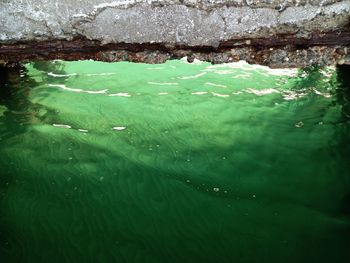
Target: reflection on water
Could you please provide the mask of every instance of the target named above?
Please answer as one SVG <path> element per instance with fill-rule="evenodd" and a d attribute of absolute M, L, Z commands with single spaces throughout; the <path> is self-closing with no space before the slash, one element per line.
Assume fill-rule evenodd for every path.
<path fill-rule="evenodd" d="M 243 63 L 212 65 L 196 61 L 192 65 L 182 61 L 171 61 L 161 65 L 122 63 L 109 64 L 89 61 L 71 62 L 54 61 L 50 62 L 34 62 L 13 71 L 1 71 L 0 123 L 0 262 L 348 262 L 350 238 L 350 161 L 350 105 L 348 69 L 319 68 L 315 67 L 302 70 L 275 70 Z"/>

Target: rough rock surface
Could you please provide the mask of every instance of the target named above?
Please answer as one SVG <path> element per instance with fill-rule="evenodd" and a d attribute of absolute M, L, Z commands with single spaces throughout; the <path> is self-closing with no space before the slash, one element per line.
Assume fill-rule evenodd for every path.
<path fill-rule="evenodd" d="M 350 64 L 350 56 L 347 49 L 350 44 L 350 1 L 328 0 L 118 0 L 15 0 L 0 0 L 0 61 L 17 61 L 36 58 L 43 59 L 79 59 L 88 58 L 107 61 L 129 60 L 138 62 L 159 63 L 169 59 L 187 56 L 189 60 L 196 58 L 217 63 L 241 60 L 276 67 L 297 67 L 315 64 L 325 65 L 332 64 Z"/>

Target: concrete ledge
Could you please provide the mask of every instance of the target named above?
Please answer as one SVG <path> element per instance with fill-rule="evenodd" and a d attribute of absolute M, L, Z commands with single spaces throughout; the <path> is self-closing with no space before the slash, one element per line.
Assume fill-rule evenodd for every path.
<path fill-rule="evenodd" d="M 267 65 L 274 67 L 297 67 L 315 64 L 325 65 L 350 63 L 347 47 L 350 45 L 349 28 L 350 1 L 324 0 L 203 0 L 127 0 L 111 1 L 85 0 L 81 1 L 65 0 L 53 0 L 48 2 L 44 0 L 26 0 L 10 1 L 0 1 L 0 44 L 0 61 L 15 61 L 38 58 L 43 59 L 79 59 L 90 58 L 108 61 L 129 60 L 156 63 L 186 55 L 191 59 L 196 58 L 218 63 L 233 61 L 243 59 L 249 62 Z"/>

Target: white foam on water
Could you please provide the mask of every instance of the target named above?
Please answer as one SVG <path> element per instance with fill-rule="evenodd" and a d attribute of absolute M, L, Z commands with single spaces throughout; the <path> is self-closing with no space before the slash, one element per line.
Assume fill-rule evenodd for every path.
<path fill-rule="evenodd" d="M 91 73 L 89 74 L 84 75 L 86 76 L 105 76 L 114 75 L 117 73 Z"/>
<path fill-rule="evenodd" d="M 208 94 L 208 92 L 193 92 L 190 94 L 195 95 L 201 95 Z"/>
<path fill-rule="evenodd" d="M 111 94 L 107 95 L 112 97 L 115 96 L 126 97 L 130 97 L 132 96 L 128 93 L 114 93 L 116 94 Z"/>
<path fill-rule="evenodd" d="M 212 95 L 219 97 L 225 98 L 230 96 L 231 95 L 225 94 L 223 94 L 212 92 L 211 91 Z"/>
<path fill-rule="evenodd" d="M 48 84 L 49 87 L 55 87 L 60 88 L 64 90 L 75 92 L 81 93 L 98 94 L 102 94 L 107 92 L 108 90 L 109 89 L 99 90 L 95 90 L 97 91 L 91 90 L 86 90 L 80 89 L 70 88 L 62 84 Z"/>
<path fill-rule="evenodd" d="M 53 124 L 54 127 L 62 128 L 69 129 L 72 127 L 70 125 L 62 124 Z"/>
<path fill-rule="evenodd" d="M 178 83 L 174 82 L 176 83 L 172 82 L 160 82 L 162 83 L 158 82 L 148 82 L 148 84 L 155 85 L 178 85 Z"/>
<path fill-rule="evenodd" d="M 206 82 L 205 85 L 207 85 L 223 88 L 228 88 L 226 87 L 228 86 L 219 84 L 208 82 Z"/>
<path fill-rule="evenodd" d="M 186 80 L 189 79 L 193 79 L 198 78 L 202 76 L 207 74 L 207 72 L 204 72 L 191 76 L 177 77 L 180 79 Z"/>
<path fill-rule="evenodd" d="M 307 94 L 306 92 L 302 92 L 298 93 L 294 91 L 284 91 L 282 96 L 283 96 L 284 101 L 285 100 L 295 100 L 306 96 Z"/>
<path fill-rule="evenodd" d="M 313 88 L 314 93 L 318 95 L 322 96 L 326 98 L 329 98 L 333 96 L 329 93 L 324 93 L 319 91 L 315 88 Z"/>
<path fill-rule="evenodd" d="M 268 67 L 259 65 L 251 65 L 244 61 L 238 61 L 240 62 L 227 63 L 215 65 L 211 65 L 206 68 L 205 70 L 207 71 L 211 71 L 216 72 L 214 73 L 220 72 L 221 68 L 226 68 L 225 70 L 227 70 L 227 68 L 235 69 L 241 69 L 244 71 L 261 71 L 261 73 L 268 73 L 269 75 L 286 76 L 296 76 L 298 70 L 293 68 L 294 69 L 272 69 Z"/>
<path fill-rule="evenodd" d="M 277 93 L 281 93 L 277 90 L 272 88 L 259 90 L 254 89 L 250 88 L 246 89 L 245 92 L 252 94 L 254 94 L 258 96 L 269 95 L 267 94 Z"/>
<path fill-rule="evenodd" d="M 301 121 L 299 121 L 299 122 L 295 124 L 296 129 L 297 128 L 300 128 L 304 126 L 304 123 Z"/>
<path fill-rule="evenodd" d="M 109 89 L 104 89 L 104 90 L 90 91 L 86 91 L 87 93 L 92 94 L 102 94 L 107 92 L 108 90 Z"/>
<path fill-rule="evenodd" d="M 60 89 L 76 92 L 83 92 L 83 90 L 81 89 L 69 88 L 62 84 L 48 84 L 49 87 L 53 87 L 62 88 Z"/>
<path fill-rule="evenodd" d="M 47 73 L 48 77 L 49 76 L 61 78 L 59 77 L 65 77 L 76 76 L 77 74 L 78 73 L 66 74 L 56 74 L 52 72 Z"/>
<path fill-rule="evenodd" d="M 237 79 L 246 79 L 252 76 L 249 74 L 237 74 L 239 75 L 232 76 L 232 78 Z"/>
<path fill-rule="evenodd" d="M 214 73 L 220 75 L 225 75 L 232 74 L 236 71 L 232 70 L 215 70 Z"/>
<path fill-rule="evenodd" d="M 121 131 L 126 129 L 126 127 L 124 126 L 115 126 L 117 127 L 113 127 L 113 130 L 117 131 Z"/>

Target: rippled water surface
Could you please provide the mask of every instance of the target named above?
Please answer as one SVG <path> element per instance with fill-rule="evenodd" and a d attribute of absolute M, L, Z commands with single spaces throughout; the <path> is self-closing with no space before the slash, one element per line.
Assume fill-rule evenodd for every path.
<path fill-rule="evenodd" d="M 275 70 L 243 63 L 218 65 L 197 62 L 190 64 L 183 61 L 173 61 L 160 65 L 121 63 L 109 64 L 89 61 L 73 62 L 30 62 L 22 70 L 2 74 L 0 103 L 0 262 L 276 262 L 350 262 L 350 114 L 348 81 L 340 82 L 342 74 L 331 68 L 299 70 Z"/>

